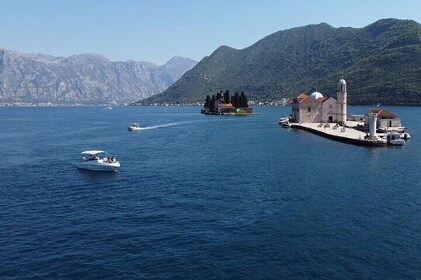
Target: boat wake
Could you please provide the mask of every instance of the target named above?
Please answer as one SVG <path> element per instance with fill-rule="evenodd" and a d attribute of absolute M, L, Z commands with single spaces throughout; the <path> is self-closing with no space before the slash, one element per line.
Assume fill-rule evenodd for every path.
<path fill-rule="evenodd" d="M 158 125 L 146 127 L 141 127 L 140 130 L 148 130 L 162 128 L 168 127 L 181 125 L 194 122 L 196 121 L 185 121 L 183 122 L 175 122 L 169 123 Z"/>

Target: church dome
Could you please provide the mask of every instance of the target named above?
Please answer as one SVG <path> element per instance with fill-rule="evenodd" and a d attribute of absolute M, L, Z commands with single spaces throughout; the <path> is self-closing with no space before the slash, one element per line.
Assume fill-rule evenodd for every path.
<path fill-rule="evenodd" d="M 323 97 L 323 96 L 320 92 L 316 91 L 310 94 L 310 96 L 311 98 L 316 99 Z"/>
<path fill-rule="evenodd" d="M 346 81 L 344 79 L 340 79 L 338 83 L 338 85 L 346 85 Z"/>

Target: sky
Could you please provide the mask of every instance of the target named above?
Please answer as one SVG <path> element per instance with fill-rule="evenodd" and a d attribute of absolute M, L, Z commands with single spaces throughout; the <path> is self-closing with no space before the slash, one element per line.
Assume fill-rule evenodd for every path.
<path fill-rule="evenodd" d="M 300 26 L 325 22 L 334 27 L 348 27 L 361 28 L 383 18 L 411 19 L 421 23 L 421 0 L 292 0 L 288 1 L 278 0 L 0 0 L 0 48 L 10 49 L 28 53 L 40 53 L 66 57 L 73 54 L 98 53 L 113 61 L 125 61 L 130 60 L 151 62 L 161 65 L 176 55 L 190 58 L 199 61 L 204 57 L 209 55 L 221 45 L 225 45 L 238 49 L 242 49 L 275 32 Z"/>

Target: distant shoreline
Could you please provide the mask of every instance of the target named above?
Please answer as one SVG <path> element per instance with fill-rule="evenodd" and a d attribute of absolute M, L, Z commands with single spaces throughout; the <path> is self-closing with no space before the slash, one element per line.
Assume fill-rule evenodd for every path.
<path fill-rule="evenodd" d="M 147 107 L 172 107 L 189 106 L 193 106 L 202 107 L 204 104 L 153 104 L 149 105 L 117 104 L 26 104 L 4 103 L 0 103 L 0 107 L 109 107 L 107 106 L 116 107 L 132 106 Z M 421 104 L 382 104 L 382 106 L 411 107 L 420 107 Z M 261 105 L 255 104 L 254 107 L 286 107 L 290 106 L 289 104 L 285 105 L 269 104 L 263 104 Z M 353 105 L 348 104 L 348 106 L 354 106 L 354 107 L 358 106 L 377 107 L 377 104 L 351 104 Z"/>
<path fill-rule="evenodd" d="M 201 114 L 208 115 L 214 115 L 231 116 L 242 116 L 255 115 L 259 115 L 256 113 L 224 113 L 208 112 L 204 113 L 204 112 Z"/>

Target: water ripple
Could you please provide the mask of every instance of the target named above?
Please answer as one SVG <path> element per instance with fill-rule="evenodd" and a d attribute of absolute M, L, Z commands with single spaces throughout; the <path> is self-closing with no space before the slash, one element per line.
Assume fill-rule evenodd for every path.
<path fill-rule="evenodd" d="M 287 114 L 290 108 L 256 108 L 259 115 L 241 118 L 200 115 L 198 107 L 154 108 L 148 107 L 114 107 L 111 113 L 104 114 L 102 108 L 35 108 L 1 111 L 0 144 L 2 151 L 0 191 L 0 275 L 7 279 L 39 278 L 44 279 L 131 279 L 135 278 L 240 279 L 421 279 L 421 210 L 421 186 L 417 176 L 419 170 L 421 148 L 414 136 L 403 149 L 370 149 L 343 144 L 301 131 L 281 129 L 277 123 L 279 116 Z M 122 162 L 121 172 L 109 174 L 78 170 L 75 165 L 82 149 L 102 148 L 117 156 Z M 408 108 L 408 126 L 414 130 L 413 137 L 421 128 L 419 122 L 411 121 L 410 116 L 420 116 L 419 108 Z M 147 126 L 139 133 L 129 133 L 126 128 L 134 119 Z M 30 119 L 33 129 L 16 134 L 15 129 Z M 67 129 L 57 130 L 57 126 L 64 123 Z"/>

